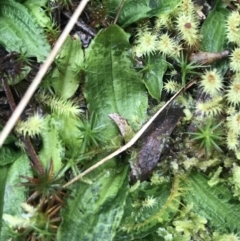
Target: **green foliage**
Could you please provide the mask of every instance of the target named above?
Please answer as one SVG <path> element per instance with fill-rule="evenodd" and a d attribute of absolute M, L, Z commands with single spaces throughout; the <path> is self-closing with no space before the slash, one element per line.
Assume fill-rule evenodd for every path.
<path fill-rule="evenodd" d="M 43 143 L 43 147 L 40 152 L 39 155 L 40 158 L 44 167 L 48 166 L 51 160 L 54 162 L 54 173 L 57 173 L 62 167 L 62 159 L 64 155 L 65 150 L 63 147 L 62 140 L 61 142 L 60 135 L 58 125 L 58 120 L 53 118 L 49 116 L 46 121 L 47 123 L 46 127 L 46 131 L 42 131 L 41 135 Z"/>
<path fill-rule="evenodd" d="M 44 170 L 43 174 L 34 169 L 33 170 L 34 178 L 30 177 L 24 176 L 21 177 L 28 181 L 20 183 L 25 187 L 28 187 L 30 192 L 33 193 L 29 199 L 28 200 L 36 199 L 40 196 L 42 200 L 50 200 L 51 198 L 58 197 L 61 190 L 62 189 L 61 184 L 61 180 L 58 176 L 58 175 L 53 173 L 54 168 L 53 165 L 53 161 L 51 161 Z"/>
<path fill-rule="evenodd" d="M 158 1 L 154 0 L 149 1 L 147 0 L 133 0 L 131 1 L 126 1 L 121 12 L 118 23 L 123 27 L 125 27 L 132 23 L 133 23 L 144 18 L 149 17 L 158 16 L 162 14 L 168 14 L 173 12 L 179 4 L 179 0 L 172 0 L 168 1 L 162 0 Z M 116 12 L 119 5 L 120 5 L 121 1 L 122 0 L 112 0 L 107 3 L 110 10 Z"/>
<path fill-rule="evenodd" d="M 239 180 L 240 174 L 240 168 L 238 164 L 234 163 L 232 169 L 232 176 L 229 177 L 229 181 L 232 185 L 231 187 L 233 191 L 233 196 L 237 197 L 240 201 L 240 178 Z"/>
<path fill-rule="evenodd" d="M 73 96 L 77 89 L 80 83 L 80 79 L 77 73 L 83 64 L 83 52 L 81 48 L 81 43 L 79 38 L 77 37 L 72 38 L 68 37 L 61 50 L 57 58 L 56 62 L 56 66 L 52 72 L 51 77 L 51 83 L 54 90 L 61 98 L 65 100 Z"/>
<path fill-rule="evenodd" d="M 198 76 L 199 72 L 197 70 L 197 69 L 205 67 L 204 66 L 195 62 L 189 62 L 186 56 L 183 55 L 183 53 L 181 53 L 180 57 L 175 59 L 181 69 L 182 77 L 181 82 L 182 86 L 185 86 L 187 82 L 186 79 L 187 75 L 190 74 L 197 74 Z"/>
<path fill-rule="evenodd" d="M 131 47 L 128 41 L 129 37 L 121 28 L 116 25 L 112 25 L 107 28 L 99 32 L 90 48 L 88 50 L 86 54 L 87 61 L 86 66 L 86 80 L 84 92 L 90 113 L 94 113 L 98 116 L 98 120 L 100 125 L 104 123 L 108 127 L 103 131 L 103 135 L 110 137 L 116 136 L 118 132 L 116 125 L 112 122 L 108 116 L 108 114 L 117 113 L 126 119 L 135 130 L 139 128 L 146 118 L 147 102 L 147 97 L 145 93 L 144 87 L 135 71 L 131 67 L 132 63 L 129 54 Z"/>
<path fill-rule="evenodd" d="M 19 52 L 23 49 L 26 50 L 28 57 L 37 57 L 38 61 L 41 62 L 44 60 L 49 52 L 50 48 L 42 29 L 38 24 L 36 20 L 24 5 L 18 3 L 12 0 L 5 1 L 0 1 L 0 19 L 1 23 L 0 32 L 0 43 L 9 51 L 15 51 Z"/>
<path fill-rule="evenodd" d="M 156 55 L 154 56 L 148 57 L 148 62 L 147 64 L 142 70 L 144 78 L 144 82 L 147 88 L 150 95 L 157 100 L 160 101 L 161 97 L 162 90 L 163 86 L 163 77 L 167 69 L 167 65 L 166 58 L 163 56 Z"/>
<path fill-rule="evenodd" d="M 225 25 L 226 17 L 228 16 L 229 12 L 226 8 L 220 7 L 221 5 L 221 1 L 218 1 L 220 4 L 216 4 L 215 8 L 213 9 L 206 20 L 203 24 L 200 31 L 203 36 L 201 44 L 201 50 L 203 51 L 214 52 L 218 52 L 223 50 L 226 42 L 226 32 Z"/>
<path fill-rule="evenodd" d="M 207 222 L 207 219 L 203 217 L 196 213 L 194 213 L 193 204 L 189 204 L 189 205 L 182 208 L 181 211 L 180 215 L 174 219 L 173 225 L 175 228 L 174 236 L 177 237 L 182 236 L 183 241 L 184 240 L 189 240 L 194 237 L 198 237 L 198 235 L 202 232 L 200 231 L 205 231 L 206 227 L 205 226 Z"/>
<path fill-rule="evenodd" d="M 21 155 L 21 153 L 19 152 L 17 152 L 13 149 L 15 148 L 7 147 L 2 147 L 0 150 L 0 154 L 1 158 L 0 162 L 0 166 L 4 166 L 13 162 L 14 162 L 15 159 Z"/>
<path fill-rule="evenodd" d="M 126 201 L 127 205 L 126 204 L 123 220 L 120 227 L 116 240 L 127 240 L 138 239 L 143 237 L 156 231 L 159 227 L 163 227 L 169 223 L 177 212 L 178 208 L 180 204 L 180 199 L 182 194 L 182 188 L 180 183 L 181 177 L 175 177 L 173 183 L 167 182 L 160 184 L 156 184 L 145 182 L 135 184 L 135 187 L 132 187 L 133 191 L 130 191 L 129 195 Z"/>
<path fill-rule="evenodd" d="M 188 203 L 193 203 L 193 207 L 196 213 L 206 218 L 209 222 L 209 226 L 215 230 L 223 233 L 234 232 L 239 232 L 239 228 L 238 221 L 240 217 L 240 211 L 239 204 L 232 202 L 232 195 L 227 186 L 223 184 L 219 184 L 212 187 L 208 186 L 208 178 L 202 174 L 195 171 L 190 174 L 189 179 L 186 180 L 187 188 L 187 192 L 184 196 L 184 201 Z"/>
<path fill-rule="evenodd" d="M 7 166 L 1 167 L 0 172 L 0 184 L 1 182 L 0 191 L 0 216 L 2 220 L 2 218 L 4 206 L 5 205 L 4 202 L 5 188 L 8 175 L 8 173 L 10 166 L 8 165 L 9 166 L 5 165 Z M 2 235 L 2 221 L 0 224 L 0 238 Z"/>
<path fill-rule="evenodd" d="M 22 213 L 21 207 L 21 203 L 25 202 L 27 198 L 27 189 L 24 187 L 19 185 L 19 179 L 20 175 L 25 175 L 31 177 L 32 173 L 30 169 L 29 161 L 26 155 L 22 154 L 22 155 L 16 158 L 10 166 L 1 167 L 1 190 L 1 195 L 0 202 L 1 206 L 0 213 L 2 218 L 2 214 L 19 215 Z M 11 234 L 9 232 L 9 227 L 6 222 L 2 222 L 2 226 L 0 236 L 2 240 L 7 240 L 11 238 Z"/>
<path fill-rule="evenodd" d="M 113 240 L 116 234 L 116 230 L 119 226 L 123 215 L 123 210 L 125 205 L 127 192 L 127 183 L 128 167 L 124 167 L 120 164 L 117 169 L 119 170 L 106 168 L 105 170 L 90 176 L 91 183 L 90 184 L 79 182 L 73 189 L 66 205 L 61 214 L 65 217 L 61 225 L 56 239 L 60 241 L 65 240 L 70 240 L 74 241 L 81 240 L 94 240 L 98 241 L 107 240 Z"/>
<path fill-rule="evenodd" d="M 76 119 L 80 113 L 81 112 L 77 104 L 72 101 L 57 97 L 53 97 L 49 95 L 40 95 L 39 98 L 39 100 L 43 101 L 44 104 L 50 107 L 52 112 L 61 118 L 67 118 Z"/>
<path fill-rule="evenodd" d="M 49 17 L 47 16 L 45 11 L 44 8 L 46 5 L 48 1 L 49 0 L 37 0 L 39 1 L 25 0 L 23 4 L 28 10 L 35 18 L 39 25 L 43 28 L 47 28 L 51 25 L 51 21 Z"/>
<path fill-rule="evenodd" d="M 104 139 L 102 135 L 102 131 L 107 127 L 103 125 L 96 125 L 97 121 L 96 119 L 96 115 L 93 113 L 90 118 L 89 120 L 86 120 L 81 123 L 78 127 L 78 129 L 81 131 L 82 137 L 81 136 L 82 142 L 79 154 L 80 153 L 82 153 L 86 152 L 87 149 L 93 146 L 98 147 L 100 143 L 104 143 Z"/>
<path fill-rule="evenodd" d="M 199 146 L 199 150 L 204 149 L 207 156 L 210 156 L 211 152 L 215 149 L 216 150 L 221 151 L 221 148 L 219 146 L 223 140 L 223 132 L 220 128 L 222 124 L 222 122 L 218 123 L 219 124 L 214 124 L 213 120 L 209 119 L 202 125 L 204 126 L 197 125 L 196 130 L 195 132 L 189 132 L 189 133 L 192 137 L 192 141 L 196 141 Z"/>
<path fill-rule="evenodd" d="M 0 150 L 0 216 L 4 216 L 1 226 L 1 240 L 14 239 L 10 231 L 17 236 L 21 230 L 22 240 L 71 240 L 75 241 L 82 240 L 139 240 L 208 241 L 239 240 L 236 233 L 240 233 L 238 222 L 240 216 L 239 201 L 240 191 L 239 142 L 240 134 L 238 97 L 239 83 L 232 81 L 234 71 L 234 80 L 239 79 L 238 42 L 227 39 L 226 29 L 230 29 L 228 16 L 230 12 L 220 0 L 215 1 L 215 7 L 206 11 L 206 20 L 200 21 L 194 8 L 196 1 L 182 0 L 131 0 L 125 1 L 116 25 L 95 28 L 98 32 L 87 49 L 83 50 L 80 39 L 75 36 L 69 36 L 50 69 L 41 86 L 29 106 L 36 113 L 32 117 L 25 111 L 14 133 L 30 138 L 44 168 L 43 172 L 30 170 L 29 159 L 16 148 L 17 137 L 10 136 Z M 154 112 L 156 103 L 168 101 L 169 95 L 173 94 L 192 79 L 199 80 L 197 83 L 200 88 L 193 87 L 188 93 L 178 97 L 172 104 L 183 107 L 188 117 L 176 126 L 172 138 L 166 141 L 166 148 L 162 148 L 161 157 L 155 172 L 149 180 L 142 182 L 138 181 L 129 188 L 129 162 L 133 163 L 128 151 L 118 156 L 96 169 L 67 190 L 65 205 L 61 211 L 62 222 L 55 236 L 52 232 L 56 222 L 60 223 L 60 217 L 56 215 L 63 203 L 62 198 L 66 194 L 61 184 L 84 171 L 122 145 L 123 140 L 127 142 L 132 133 L 139 130 L 150 114 Z M 51 4 L 56 3 L 55 10 L 61 12 L 75 7 L 70 0 L 56 1 L 39 0 L 0 1 L 0 43 L 9 51 L 16 51 L 18 58 L 11 60 L 20 63 L 21 75 L 11 79 L 16 83 L 27 77 L 30 71 L 35 72 L 34 57 L 40 62 L 44 61 L 60 30 L 47 13 L 54 13 Z M 212 68 L 190 60 L 191 53 L 198 54 L 198 50 L 217 52 L 227 48 L 234 51 L 230 59 L 230 66 L 226 60 L 219 68 L 217 63 Z M 115 18 L 122 0 L 97 1 L 111 16 Z M 125 121 L 124 126 L 130 130 L 127 136 L 120 136 L 117 126 L 108 115 L 116 113 Z M 20 187 L 19 176 L 24 176 L 27 181 Z M 0 68 L 7 61 L 0 55 Z M 217 91 L 207 91 L 214 85 Z M 108 21 L 107 15 L 99 17 Z M 204 150 L 207 155 L 197 155 Z M 93 15 L 100 15 L 97 8 Z M 215 124 L 214 119 L 218 119 L 222 121 Z M 203 67 L 205 74 L 200 77 Z M 31 201 L 33 206 L 25 204 Z M 91 5 L 86 12 L 91 11 Z M 154 139 L 149 144 L 156 143 Z M 17 94 L 14 98 L 19 99 Z"/>
<path fill-rule="evenodd" d="M 31 233 L 33 233 L 32 237 L 36 239 L 36 238 L 40 238 L 44 240 L 45 241 L 49 241 L 54 237 L 54 233 L 49 230 L 49 221 L 47 217 L 37 209 L 26 203 L 22 203 L 21 206 L 23 210 L 21 216 L 15 216 L 7 214 L 2 215 L 5 222 L 9 223 L 10 227 L 9 228 L 9 233 L 11 233 L 11 236 L 12 240 L 19 240 L 21 241 L 25 239 L 25 237 L 31 235 Z M 21 232 L 18 232 L 13 229 L 24 229 L 25 227 L 25 230 Z"/>

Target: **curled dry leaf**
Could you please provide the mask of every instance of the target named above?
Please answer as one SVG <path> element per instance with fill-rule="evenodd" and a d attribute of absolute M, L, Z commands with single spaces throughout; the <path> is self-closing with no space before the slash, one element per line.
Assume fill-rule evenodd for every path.
<path fill-rule="evenodd" d="M 192 53 L 189 58 L 190 63 L 191 62 L 195 62 L 203 64 L 211 64 L 217 61 L 229 56 L 230 52 L 229 50 L 223 50 L 225 51 L 215 53 L 209 52 L 201 52 L 201 51 L 196 53 Z"/>
<path fill-rule="evenodd" d="M 131 127 L 128 123 L 126 119 L 116 113 L 111 114 L 107 115 L 115 122 L 119 129 L 119 130 L 125 141 L 126 142 L 127 142 L 134 136 L 134 132 Z"/>
<path fill-rule="evenodd" d="M 173 131 L 180 119 L 184 116 L 182 108 L 175 108 L 171 107 L 173 108 L 166 109 L 157 117 L 149 127 L 144 134 L 139 140 L 140 145 L 140 149 L 138 152 L 136 159 L 132 165 L 131 178 L 132 182 L 139 180 L 145 180 L 150 177 L 153 171 L 156 167 L 167 140 Z"/>

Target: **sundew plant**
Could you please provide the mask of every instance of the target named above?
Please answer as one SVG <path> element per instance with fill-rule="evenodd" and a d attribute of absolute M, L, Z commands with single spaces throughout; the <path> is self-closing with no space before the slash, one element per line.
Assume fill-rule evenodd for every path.
<path fill-rule="evenodd" d="M 185 241 L 240 241 L 240 21 L 240 1 L 232 0 L 90 0 L 18 121 L 0 149 L 0 240 L 57 241 L 112 241 L 128 240 Z M 1 0 L 0 5 L 0 109 L 0 126 L 2 130 L 59 37 L 80 2 L 76 0 Z"/>

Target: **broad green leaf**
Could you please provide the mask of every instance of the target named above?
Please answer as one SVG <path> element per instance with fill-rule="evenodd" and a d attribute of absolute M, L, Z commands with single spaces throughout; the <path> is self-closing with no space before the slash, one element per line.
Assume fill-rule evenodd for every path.
<path fill-rule="evenodd" d="M 62 49 L 56 61 L 57 66 L 53 71 L 52 78 L 51 80 L 55 91 L 61 98 L 66 99 L 67 99 L 73 96 L 73 95 L 76 91 L 80 83 L 80 79 L 77 73 L 77 69 L 82 65 L 83 61 L 83 52 L 81 46 L 81 42 L 79 38 L 77 37 L 74 38 L 68 37 L 62 48 Z"/>
<path fill-rule="evenodd" d="M 36 20 L 41 27 L 46 27 L 51 25 L 51 21 L 49 17 L 47 15 L 47 11 L 42 8 L 43 7 L 47 5 L 48 0 L 40 0 L 36 1 L 30 0 L 26 0 L 28 1 L 24 1 L 23 5 L 28 8 L 29 12 L 31 12 L 32 15 L 35 16 Z"/>
<path fill-rule="evenodd" d="M 1 217 L 2 219 L 2 214 L 9 214 L 15 216 L 21 216 L 22 212 L 20 205 L 21 203 L 26 202 L 27 198 L 27 191 L 25 187 L 20 185 L 20 175 L 27 176 L 31 177 L 32 175 L 30 167 L 29 160 L 27 156 L 23 154 L 19 157 L 9 166 L 5 166 L 0 168 L 1 183 L 0 194 L 1 192 L 0 201 L 0 210 L 2 210 Z M 0 240 L 10 240 L 10 235 L 8 225 L 3 221 L 2 226 L 0 234 Z"/>
<path fill-rule="evenodd" d="M 209 179 L 201 173 L 197 172 L 192 172 L 189 177 L 185 180 L 187 185 L 185 189 L 189 191 L 184 195 L 184 199 L 186 203 L 193 204 L 193 210 L 201 216 L 202 216 L 209 220 L 208 225 L 215 228 L 213 229 L 220 232 L 227 233 L 231 232 L 238 233 L 240 230 L 239 226 L 240 214 L 240 209 L 239 202 L 234 204 L 234 200 L 232 200 L 232 195 L 228 187 L 223 184 L 219 184 L 215 186 L 211 187 L 208 184 Z"/>
<path fill-rule="evenodd" d="M 89 51 L 86 55 L 86 80 L 84 92 L 88 105 L 89 110 L 98 116 L 100 126 L 101 125 L 108 125 L 104 132 L 108 137 L 115 136 L 118 131 L 116 126 L 108 116 L 109 114 L 116 113 L 126 119 L 133 128 L 138 129 L 146 117 L 147 103 L 147 96 L 144 86 L 141 82 L 140 77 L 133 69 L 131 59 L 129 56 L 131 47 L 128 40 L 129 36 L 119 27 L 115 25 L 111 25 L 106 29 L 102 30 L 96 37 Z"/>
<path fill-rule="evenodd" d="M 141 19 L 149 17 L 158 16 L 162 14 L 169 14 L 173 12 L 179 4 L 181 2 L 178 0 L 167 0 L 169 1 L 163 0 L 128 0 L 130 1 L 125 1 L 119 17 L 118 22 L 122 27 L 124 27 Z M 122 0 L 111 0 L 107 2 L 110 13 L 114 12 L 113 17 L 117 12 Z"/>
<path fill-rule="evenodd" d="M 163 77 L 166 71 L 168 66 L 167 65 L 166 58 L 158 55 L 153 55 L 155 56 L 151 56 L 151 58 L 148 63 L 146 67 L 146 71 L 144 73 L 144 82 L 147 88 L 150 95 L 157 100 L 160 101 L 163 85 Z"/>
<path fill-rule="evenodd" d="M 50 48 L 43 31 L 32 14 L 28 10 L 25 6 L 19 3 L 12 0 L 2 0 L 0 3 L 0 44 L 4 46 L 8 51 L 14 51 L 19 52 L 26 51 L 27 57 L 37 57 L 38 61 L 41 62 L 45 59 L 49 52 Z"/>
<path fill-rule="evenodd" d="M 63 221 L 58 231 L 57 240 L 60 241 L 64 241 L 68 240 L 75 241 L 83 240 L 88 241 L 101 241 L 105 240 L 112 241 L 116 233 L 116 230 L 120 223 L 123 213 L 123 209 L 125 205 L 125 200 L 127 193 L 127 181 L 128 167 L 122 168 L 119 166 L 119 170 L 111 169 L 105 169 L 96 175 L 90 175 L 93 177 L 91 184 L 81 182 L 76 185 L 69 198 L 66 207 L 62 210 Z"/>
<path fill-rule="evenodd" d="M 201 28 L 200 32 L 202 36 L 201 50 L 203 51 L 210 52 L 218 52 L 223 50 L 224 49 L 224 45 L 226 42 L 226 28 L 225 30 L 226 19 L 229 13 L 229 10 L 222 8 L 216 6 L 213 10 L 208 16 L 206 20 L 204 22 Z"/>

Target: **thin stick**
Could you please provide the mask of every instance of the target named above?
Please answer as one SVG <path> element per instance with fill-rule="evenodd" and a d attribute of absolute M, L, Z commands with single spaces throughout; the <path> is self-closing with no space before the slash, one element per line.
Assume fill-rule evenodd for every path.
<path fill-rule="evenodd" d="M 34 148 L 31 142 L 29 137 L 27 135 L 26 137 L 22 137 L 22 139 L 25 145 L 25 147 L 27 151 L 31 161 L 32 161 L 32 163 L 36 168 L 39 173 L 43 174 L 43 168 Z M 16 107 L 16 105 L 10 88 L 5 77 L 3 77 L 2 80 L 2 84 L 5 91 L 6 96 L 9 104 L 12 111 L 13 112 L 15 111 Z"/>
<path fill-rule="evenodd" d="M 125 0 L 122 0 L 122 1 L 119 8 L 116 16 L 113 23 L 116 24 L 118 19 L 123 7 Z"/>
<path fill-rule="evenodd" d="M 83 172 L 78 175 L 68 182 L 63 186 L 64 188 L 70 185 L 80 179 L 88 173 L 95 169 L 114 157 L 118 155 L 129 148 L 136 143 L 136 142 L 142 135 L 152 123 L 161 112 L 180 94 L 185 90 L 189 88 L 194 84 L 197 82 L 195 81 L 191 81 L 193 82 L 189 82 L 186 86 L 181 88 L 168 102 L 153 115 L 150 119 L 136 134 L 130 141 L 123 146 L 118 149 L 100 161 Z"/>
<path fill-rule="evenodd" d="M 82 0 L 75 11 L 61 35 L 57 41 L 55 45 L 45 62 L 42 66 L 31 84 L 12 115 L 6 124 L 4 128 L 0 134 L 0 147 L 1 147 L 17 121 L 34 93 L 39 85 L 42 79 L 56 56 L 58 52 L 62 46 L 77 20 L 84 9 L 89 0 Z"/>
<path fill-rule="evenodd" d="M 14 99 L 10 88 L 6 79 L 6 77 L 2 77 L 1 79 L 2 81 L 2 85 L 4 89 L 9 105 L 12 112 L 14 112 L 15 108 L 16 110 L 16 105 Z"/>

